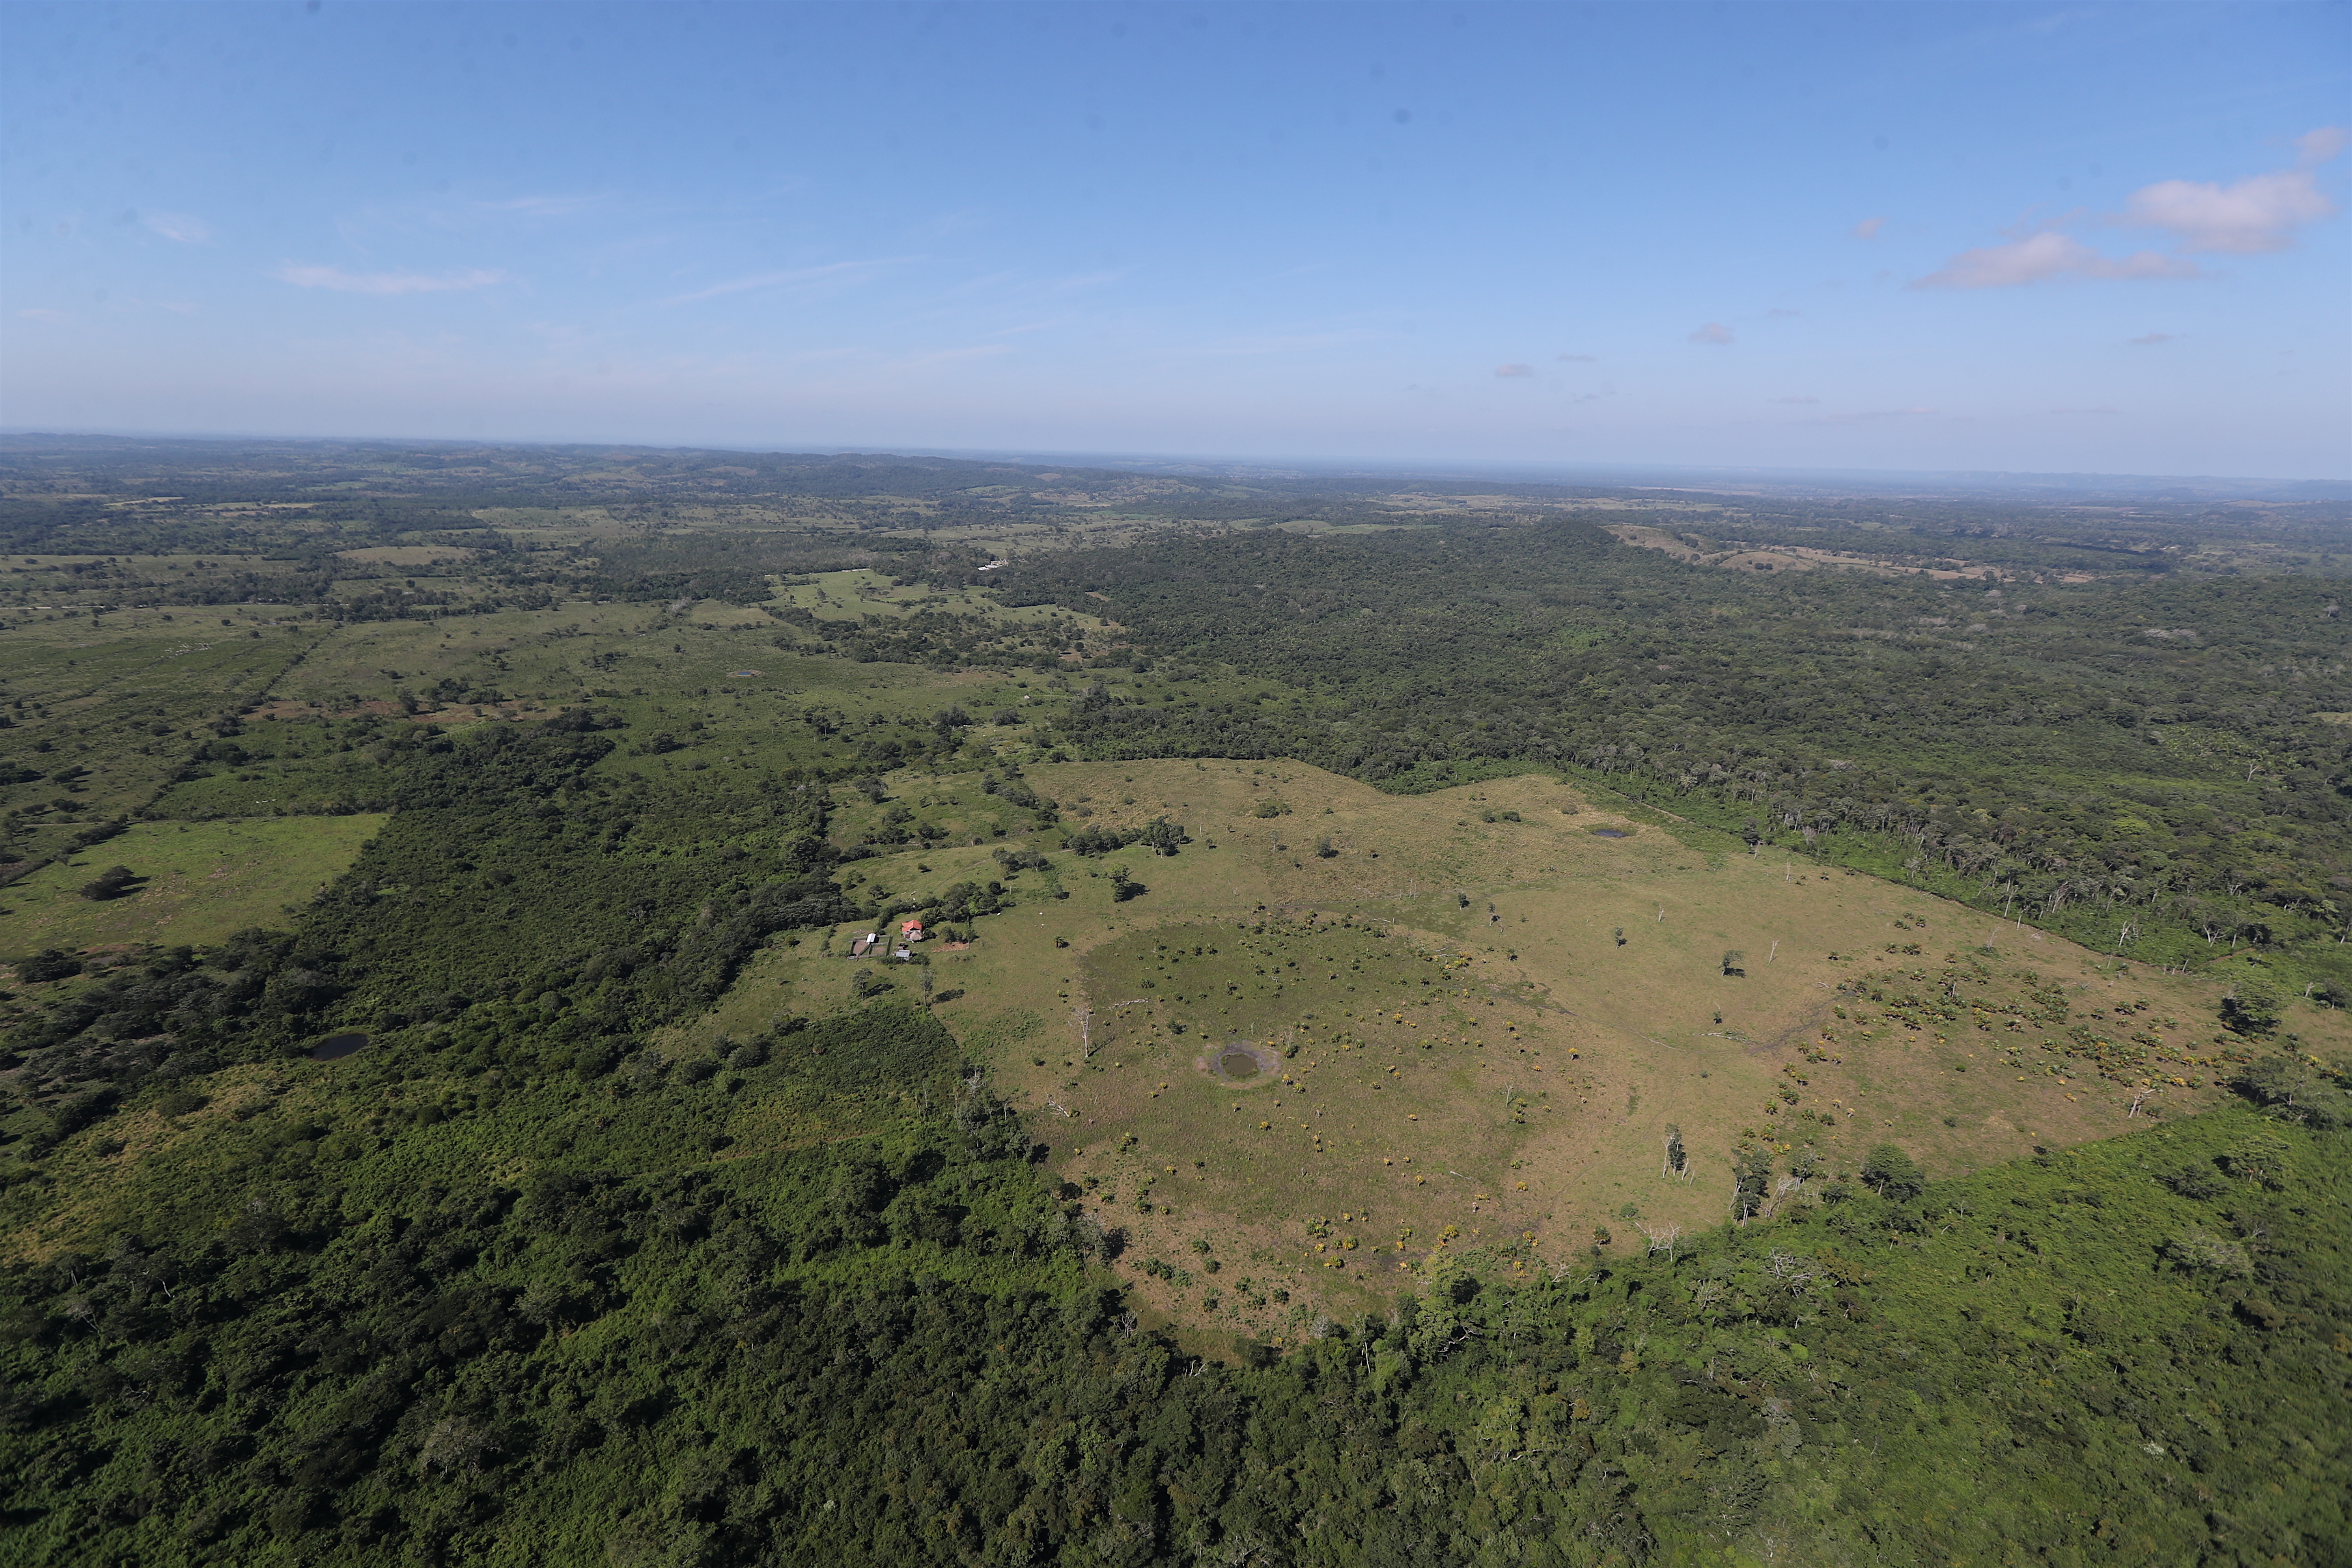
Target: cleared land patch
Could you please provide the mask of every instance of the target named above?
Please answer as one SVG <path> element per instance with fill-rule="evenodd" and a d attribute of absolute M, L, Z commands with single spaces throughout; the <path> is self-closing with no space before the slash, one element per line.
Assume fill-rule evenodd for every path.
<path fill-rule="evenodd" d="M 205 946 L 248 926 L 284 924 L 287 906 L 305 903 L 349 866 L 386 819 L 382 814 L 352 816 L 199 823 L 152 822 L 134 824 L 116 838 L 35 872 L 0 892 L 0 951 L 12 962 L 50 946 L 71 952 L 138 944 Z M 118 896 L 91 900 L 79 890 L 114 866 L 128 867 L 137 879 Z"/>
<path fill-rule="evenodd" d="M 1210 1318 L 1255 1333 L 1297 1332 L 1299 1313 L 1367 1303 L 1441 1251 L 1507 1278 L 1562 1266 L 1601 1244 L 1604 1253 L 1720 1221 L 1733 1203 L 1735 1150 L 1769 1147 L 1777 1181 L 1811 1149 L 1801 1204 L 1853 1173 L 1866 1147 L 1893 1138 L 1939 1175 L 2103 1136 L 2213 1103 L 2215 985 L 2154 974 L 1885 882 L 1738 851 L 1737 840 L 1636 820 L 1633 807 L 1537 776 L 1399 798 L 1296 763 L 1160 763 L 1031 767 L 1025 779 L 1097 827 L 1126 830 L 1166 816 L 1193 840 L 1174 856 L 1049 854 L 1069 901 L 1035 900 L 980 922 L 973 951 L 931 958 L 960 993 L 948 1021 L 1023 1000 L 1047 1020 L 1045 1035 L 992 1057 L 1000 1079 L 1034 1110 L 1055 1166 L 1106 1222 L 1131 1232 L 1133 1264 L 1189 1255 L 1190 1287 L 1165 1272 L 1140 1276 L 1142 1298 L 1182 1323 Z M 1283 1054 L 1260 1081 L 1223 1080 L 1195 1064 L 1235 1041 Z M 1206 1292 L 1195 1264 L 1211 1255 L 1254 1284 Z M 1104 879 L 1117 861 L 1150 891 L 1114 901 Z M 1686 1153 L 1677 1171 L 1665 1152 L 1677 1131 Z"/>
<path fill-rule="evenodd" d="M 674 1055 L 726 1047 L 796 1016 L 829 1017 L 876 998 L 928 1001 L 1030 1117 L 1054 1172 L 1100 1224 L 1124 1232 L 1139 1305 L 1179 1325 L 1281 1337 L 1305 1332 L 1317 1312 L 1366 1310 L 1435 1265 L 1524 1279 L 1717 1223 L 1733 1209 L 1740 1152 L 1769 1161 L 1772 1210 L 1808 1215 L 1874 1143 L 1894 1140 L 1940 1177 L 2215 1104 L 2221 1058 L 2243 1046 L 2214 1026 L 2221 987 L 2118 963 L 1898 885 L 1818 867 L 1537 774 L 1401 797 L 1292 762 L 1202 761 L 1034 764 L 1016 772 L 887 774 L 878 801 L 843 787 L 834 841 L 869 853 L 844 873 L 860 895 L 994 884 L 1006 907 L 914 947 L 919 963 L 848 952 L 869 921 L 761 952 L 717 1010 L 664 1037 Z M 1071 846 L 1138 833 L 1158 819 L 1182 827 L 1177 851 Z M 788 1115 L 763 1136 L 821 1136 L 817 1125 Z M 1239 1048 L 1260 1068 L 1254 1078 L 1222 1066 Z"/>

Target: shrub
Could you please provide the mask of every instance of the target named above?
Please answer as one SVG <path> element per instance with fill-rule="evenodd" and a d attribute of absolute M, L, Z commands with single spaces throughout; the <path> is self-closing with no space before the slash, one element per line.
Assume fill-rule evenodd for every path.
<path fill-rule="evenodd" d="M 2192 1165 L 2158 1177 L 2162 1184 L 2179 1195 L 2195 1200 L 2206 1200 L 2219 1195 L 2227 1190 L 2227 1184 L 2216 1172 L 2208 1167 Z"/>
<path fill-rule="evenodd" d="M 16 964 L 18 979 L 26 984 L 44 983 L 79 975 L 85 967 L 80 960 L 54 948 L 44 949 Z"/>
<path fill-rule="evenodd" d="M 2236 1078 L 2233 1086 L 2272 1116 L 2327 1129 L 2352 1123 L 2352 1094 L 2347 1094 L 2344 1080 L 2352 1074 L 2341 1064 L 2331 1069 L 2287 1056 L 2273 1056 L 2253 1063 Z"/>
<path fill-rule="evenodd" d="M 79 888 L 79 896 L 87 900 L 101 901 L 116 899 L 134 890 L 132 884 L 141 879 L 126 866 L 117 865 L 100 873 L 91 880 Z"/>
<path fill-rule="evenodd" d="M 2238 1279 L 2252 1274 L 2252 1262 L 2242 1244 L 2202 1229 L 2194 1229 L 2165 1241 L 2159 1248 L 2160 1253 L 2179 1268 L 2208 1270 Z"/>

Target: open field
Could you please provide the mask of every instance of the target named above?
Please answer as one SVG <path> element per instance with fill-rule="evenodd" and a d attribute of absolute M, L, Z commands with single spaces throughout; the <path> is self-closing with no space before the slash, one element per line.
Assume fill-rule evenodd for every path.
<path fill-rule="evenodd" d="M 2162 975 L 1905 889 L 1684 826 L 1538 775 L 1399 798 L 1296 763 L 1202 762 L 1030 765 L 1022 782 L 1060 805 L 1066 830 L 1180 822 L 1192 840 L 1170 858 L 1136 847 L 1100 856 L 1073 855 L 961 774 L 889 774 L 889 800 L 840 812 L 835 836 L 853 845 L 896 805 L 953 837 L 858 863 L 857 880 L 890 892 L 995 878 L 1018 901 L 958 952 L 926 942 L 918 966 L 846 957 L 856 926 L 770 948 L 716 1012 L 673 1033 L 679 1054 L 858 1005 L 857 977 L 939 999 L 937 1009 L 1027 1110 L 1057 1174 L 1133 1241 L 1120 1266 L 1141 1299 L 1188 1329 L 1217 1324 L 1271 1337 L 1375 1305 L 1441 1258 L 1461 1253 L 1498 1278 L 1537 1275 L 1587 1253 L 1602 1229 L 1612 1253 L 1719 1223 L 1731 1210 L 1734 1150 L 1764 1145 L 1781 1169 L 1811 1151 L 1815 1174 L 1779 1202 L 1809 1203 L 1887 1140 L 1945 1176 L 2216 1105 L 2218 983 Z M 1215 1067 L 1228 1041 L 1275 1052 L 1276 1069 L 1239 1080 Z M 2310 1050 L 2347 1045 L 2337 1012 L 2305 1008 L 2295 1016 Z M 1050 868 L 1004 874 L 996 854 L 1045 849 Z M 1114 868 L 1150 890 L 1118 900 Z M 1679 1173 L 1666 1163 L 1674 1130 L 1688 1152 Z"/>
<path fill-rule="evenodd" d="M 47 866 L 0 891 L 0 956 L 13 962 L 44 947 L 79 952 L 147 944 L 206 946 L 248 926 L 279 926 L 343 871 L 386 819 L 379 814 L 309 818 L 139 823 L 110 841 Z M 131 892 L 101 900 L 87 900 L 77 890 L 101 871 L 120 864 L 140 879 Z"/>

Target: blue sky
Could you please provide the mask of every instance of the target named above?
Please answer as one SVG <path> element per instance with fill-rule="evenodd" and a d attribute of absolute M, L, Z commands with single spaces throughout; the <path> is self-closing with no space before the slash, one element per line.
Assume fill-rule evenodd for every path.
<path fill-rule="evenodd" d="M 0 175 L 0 423 L 19 428 L 1435 459 L 2351 477 L 2347 5 L 7 5 L 0 11 L 5 157 Z"/>

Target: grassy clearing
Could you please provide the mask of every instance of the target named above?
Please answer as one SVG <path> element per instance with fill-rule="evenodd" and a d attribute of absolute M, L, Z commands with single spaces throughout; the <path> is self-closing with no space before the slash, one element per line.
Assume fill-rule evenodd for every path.
<path fill-rule="evenodd" d="M 77 952 L 142 944 L 209 945 L 247 926 L 285 923 L 287 907 L 304 903 L 349 866 L 386 818 L 377 815 L 269 820 L 139 823 L 106 844 L 44 868 L 0 892 L 0 954 L 12 961 L 47 947 Z M 117 865 L 129 867 L 142 880 L 130 894 L 100 901 L 85 899 L 77 890 L 102 870 Z"/>
<path fill-rule="evenodd" d="M 1529 775 L 1399 797 L 1295 763 L 1154 762 L 1030 766 L 1024 782 L 1061 805 L 1060 829 L 988 826 L 1001 804 L 968 775 L 894 773 L 882 806 L 846 791 L 835 837 L 856 844 L 898 803 L 955 838 L 880 854 L 853 872 L 887 890 L 996 877 L 1019 902 L 980 923 L 971 947 L 900 967 L 846 958 L 850 930 L 762 958 L 721 1010 L 681 1035 L 751 1032 L 773 1012 L 846 1009 L 860 968 L 917 994 L 927 974 L 940 1014 L 1026 1109 L 1059 1176 L 1132 1240 L 1122 1267 L 1145 1307 L 1187 1328 L 1295 1337 L 1319 1313 L 1365 1309 L 1457 1251 L 1507 1279 L 1590 1250 L 1639 1248 L 1643 1230 L 1694 1232 L 1727 1215 L 1736 1146 L 1769 1142 L 1784 1157 L 1813 1148 L 1823 1180 L 1852 1172 L 1868 1146 L 1892 1138 L 1942 1177 L 2213 1106 L 2219 984 L 2156 974 L 1885 881 L 1746 852 L 1601 794 Z M 1170 858 L 1139 847 L 1087 858 L 1058 847 L 1070 830 L 1137 828 L 1158 816 L 1183 824 L 1192 841 Z M 1276 1049 L 1280 1069 L 1242 1083 L 1209 1071 L 1212 1047 L 1232 1039 Z M 2288 1023 L 2309 1050 L 2341 1049 L 2336 1015 L 2299 1008 Z M 1042 849 L 1051 868 L 1003 875 L 998 848 Z M 1670 1128 L 1689 1151 L 1682 1173 L 1665 1169 Z M 1150 890 L 1116 900 L 1114 867 Z"/>

